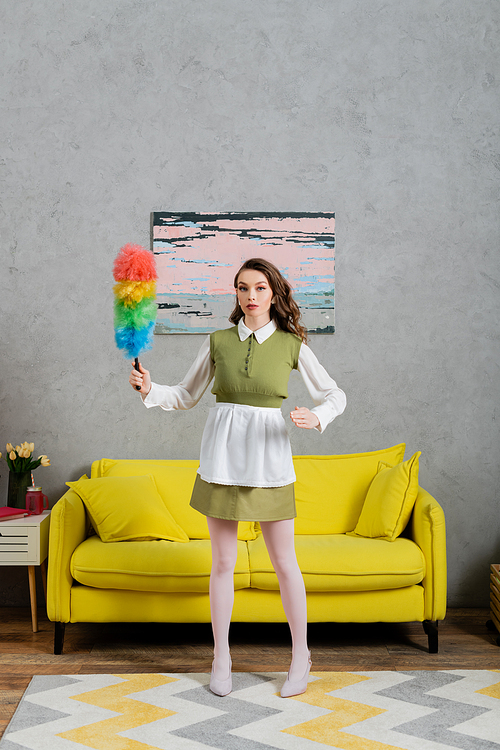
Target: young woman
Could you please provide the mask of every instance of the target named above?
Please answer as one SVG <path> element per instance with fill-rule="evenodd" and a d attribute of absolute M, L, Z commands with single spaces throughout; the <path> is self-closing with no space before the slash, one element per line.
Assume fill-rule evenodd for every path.
<path fill-rule="evenodd" d="M 307 644 L 307 612 L 304 582 L 296 559 L 294 543 L 294 519 L 296 515 L 294 492 L 295 477 L 289 438 L 280 407 L 287 394 L 288 379 L 292 368 L 299 371 L 316 406 L 312 410 L 297 406 L 289 415 L 296 428 L 323 431 L 332 420 L 344 411 L 346 398 L 306 344 L 306 332 L 300 321 L 299 308 L 293 299 L 291 286 L 271 262 L 257 258 L 245 262 L 235 276 L 236 303 L 230 318 L 233 328 L 216 331 L 205 339 L 195 361 L 183 381 L 176 386 L 164 386 L 153 383 L 149 372 L 140 365 L 140 371 L 132 370 L 129 381 L 133 387 L 139 386 L 146 407 L 159 406 L 166 410 L 187 409 L 196 405 L 212 380 L 216 403 L 209 413 L 202 440 L 200 462 L 190 504 L 207 517 L 212 549 L 212 566 L 210 582 L 210 599 L 214 649 L 210 688 L 217 696 L 231 693 L 231 662 L 228 637 L 234 598 L 233 575 L 236 561 L 238 521 L 259 521 L 270 558 L 278 578 L 282 601 L 292 635 L 292 663 L 280 695 L 287 697 L 305 692 L 311 665 L 311 656 Z"/>

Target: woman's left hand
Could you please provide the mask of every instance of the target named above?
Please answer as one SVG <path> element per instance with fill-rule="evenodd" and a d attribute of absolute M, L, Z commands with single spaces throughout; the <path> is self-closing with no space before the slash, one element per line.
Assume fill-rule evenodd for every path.
<path fill-rule="evenodd" d="M 290 412 L 290 416 L 295 425 L 300 428 L 307 429 L 312 429 L 320 425 L 319 419 L 316 414 L 312 412 L 306 407 L 295 407 L 294 411 Z"/>

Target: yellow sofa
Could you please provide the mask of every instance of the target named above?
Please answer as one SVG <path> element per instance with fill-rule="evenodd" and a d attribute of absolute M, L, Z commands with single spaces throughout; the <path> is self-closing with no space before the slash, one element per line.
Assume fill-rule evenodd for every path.
<path fill-rule="evenodd" d="M 51 513 L 47 600 L 48 616 L 55 624 L 54 653 L 62 653 L 65 623 L 81 622 L 209 622 L 210 543 L 206 518 L 188 506 L 198 462 L 190 460 L 101 460 L 93 463 L 91 475 L 73 483 Z M 422 622 L 429 639 L 429 652 L 438 651 L 437 622 L 446 616 L 446 547 L 444 514 L 438 502 L 418 486 L 418 454 L 408 461 L 403 461 L 405 445 L 368 453 L 334 456 L 295 456 L 297 517 L 295 524 L 296 548 L 308 595 L 308 618 L 310 622 Z M 277 579 L 270 562 L 258 523 L 240 521 L 238 533 L 238 557 L 234 576 L 235 596 L 233 622 L 285 622 Z M 395 525 L 388 517 L 392 514 L 397 516 Z"/>

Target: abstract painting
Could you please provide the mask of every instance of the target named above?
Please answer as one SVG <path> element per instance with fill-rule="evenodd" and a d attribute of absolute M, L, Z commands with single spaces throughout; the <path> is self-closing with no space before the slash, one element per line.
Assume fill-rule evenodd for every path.
<path fill-rule="evenodd" d="M 235 296 L 233 283 L 235 274 L 245 259 L 261 257 L 275 264 L 292 285 L 295 299 L 301 310 L 303 323 L 310 333 L 333 333 L 335 329 L 334 318 L 335 258 L 335 213 L 329 213 L 178 213 L 152 212 L 152 246 L 158 271 L 157 294 L 158 312 L 155 333 L 207 333 L 230 326 L 228 318 L 234 306 Z"/>

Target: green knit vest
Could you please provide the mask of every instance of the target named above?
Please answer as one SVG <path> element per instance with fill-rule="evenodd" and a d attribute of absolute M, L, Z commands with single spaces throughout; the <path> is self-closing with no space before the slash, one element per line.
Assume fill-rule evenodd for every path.
<path fill-rule="evenodd" d="M 278 329 L 265 341 L 259 345 L 253 334 L 244 341 L 240 341 L 237 325 L 235 327 L 214 332 L 210 336 L 210 347 L 211 357 L 215 367 L 215 379 L 212 391 L 216 396 L 217 402 L 244 404 L 253 406 L 279 408 L 283 400 L 288 397 L 288 382 L 291 369 L 297 369 L 301 340 L 298 336 Z"/>

